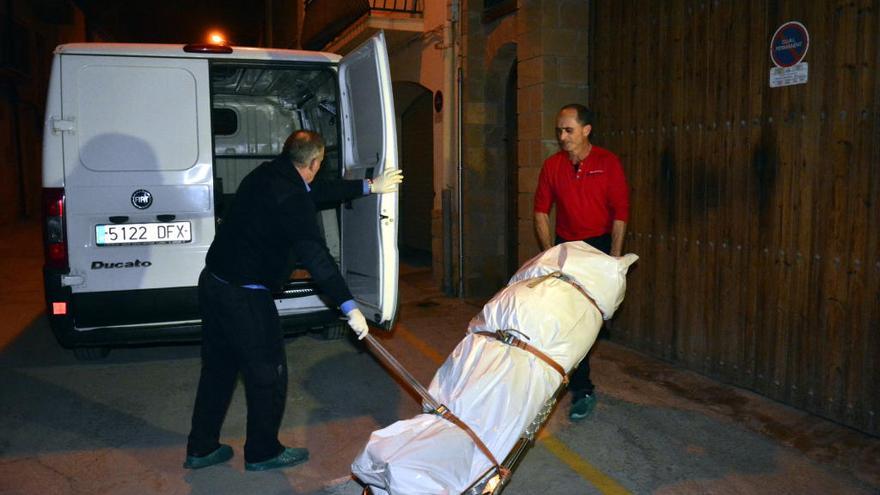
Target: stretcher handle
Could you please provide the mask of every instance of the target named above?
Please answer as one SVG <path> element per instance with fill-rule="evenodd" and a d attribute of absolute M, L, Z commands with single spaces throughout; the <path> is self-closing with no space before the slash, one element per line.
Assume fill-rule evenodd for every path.
<path fill-rule="evenodd" d="M 388 366 L 401 378 L 417 393 L 421 396 L 425 404 L 429 406 L 432 411 L 437 411 L 442 407 L 440 403 L 435 400 L 424 386 L 417 380 L 375 339 L 373 335 L 369 334 L 364 339 L 370 346 L 375 356 Z"/>
<path fill-rule="evenodd" d="M 510 471 L 499 464 L 497 460 L 485 444 L 473 430 L 444 405 L 442 405 L 431 396 L 427 389 L 423 386 L 369 333 L 364 339 L 370 346 L 377 357 L 391 368 L 421 396 L 424 402 L 431 408 L 431 412 L 438 415 L 463 430 L 472 440 L 478 448 L 490 461 L 503 479 L 510 477 Z"/>

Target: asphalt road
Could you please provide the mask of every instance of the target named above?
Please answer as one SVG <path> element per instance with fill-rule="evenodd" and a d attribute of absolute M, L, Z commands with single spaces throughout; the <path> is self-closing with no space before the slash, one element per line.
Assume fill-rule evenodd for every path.
<path fill-rule="evenodd" d="M 236 392 L 223 431 L 224 440 L 232 445 L 237 456 L 229 463 L 197 471 L 187 471 L 181 466 L 199 368 L 199 350 L 196 344 L 115 349 L 102 361 L 80 362 L 55 343 L 41 310 L 39 227 L 31 223 L 0 229 L 0 451 L 0 494 L 248 494 L 253 493 L 358 495 L 362 489 L 350 478 L 350 464 L 372 431 L 419 412 L 419 402 L 367 352 L 351 339 L 326 341 L 306 335 L 286 341 L 291 383 L 280 438 L 288 445 L 310 448 L 310 462 L 282 471 L 254 473 L 244 471 L 242 455 L 245 427 L 245 408 L 241 386 Z M 545 494 L 569 495 L 635 493 L 683 494 L 880 493 L 880 441 L 820 419 L 649 358 L 602 340 L 592 362 L 600 400 L 593 417 L 579 424 L 569 422 L 565 407 L 558 407 L 504 493 L 508 495 Z M 401 279 L 401 319 L 392 333 L 380 335 L 385 346 L 424 384 L 463 335 L 468 320 L 479 310 L 479 303 L 444 297 L 435 289 L 428 268 L 405 267 Z"/>

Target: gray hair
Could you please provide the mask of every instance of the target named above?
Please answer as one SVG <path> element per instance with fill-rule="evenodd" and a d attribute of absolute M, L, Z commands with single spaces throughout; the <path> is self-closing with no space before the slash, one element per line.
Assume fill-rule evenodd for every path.
<path fill-rule="evenodd" d="M 290 135 L 286 140 L 283 147 L 283 153 L 287 155 L 296 167 L 301 168 L 307 166 L 324 151 L 325 145 L 323 138 L 319 133 L 307 130 L 297 130 Z"/>

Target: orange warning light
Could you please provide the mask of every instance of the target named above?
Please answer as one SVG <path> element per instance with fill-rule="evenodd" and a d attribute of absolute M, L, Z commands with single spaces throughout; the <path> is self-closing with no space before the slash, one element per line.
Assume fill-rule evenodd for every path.
<path fill-rule="evenodd" d="M 208 36 L 208 43 L 216 45 L 226 45 L 227 41 L 225 37 L 222 32 L 216 31 L 212 31 Z"/>

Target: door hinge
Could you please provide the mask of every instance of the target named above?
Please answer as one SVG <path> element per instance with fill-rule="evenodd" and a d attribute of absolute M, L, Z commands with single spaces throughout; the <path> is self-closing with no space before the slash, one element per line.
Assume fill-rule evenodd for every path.
<path fill-rule="evenodd" d="M 82 285 L 84 282 L 84 276 L 68 275 L 61 275 L 61 286 L 73 286 Z"/>
<path fill-rule="evenodd" d="M 65 119 L 58 117 L 52 117 L 52 128 L 53 134 L 68 132 L 72 133 L 75 131 L 76 127 L 74 119 Z"/>

